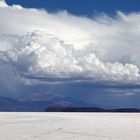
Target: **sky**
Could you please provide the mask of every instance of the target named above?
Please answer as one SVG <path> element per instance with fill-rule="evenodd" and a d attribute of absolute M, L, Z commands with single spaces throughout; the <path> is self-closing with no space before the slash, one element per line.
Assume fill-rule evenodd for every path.
<path fill-rule="evenodd" d="M 138 0 L 114 0 L 116 1 L 112 0 L 40 0 L 31 0 L 33 1 L 25 0 L 7 0 L 7 3 L 12 4 L 14 4 L 13 3 L 22 5 L 23 7 L 34 8 L 44 8 L 48 10 L 48 11 L 55 12 L 59 10 L 66 10 L 70 13 L 77 15 L 93 16 L 95 13 L 100 12 L 106 13 L 113 16 L 116 12 L 117 11 L 119 10 L 123 12 L 128 13 L 136 11 L 139 12 L 140 6 L 140 1 Z"/>
<path fill-rule="evenodd" d="M 7 3 L 3 1 L 0 2 L 0 19 L 2 19 L 0 23 L 0 88 L 0 96 L 6 96 L 21 99 L 27 97 L 28 95 L 43 94 L 58 96 L 70 97 L 95 104 L 105 107 L 136 107 L 140 108 L 140 64 L 139 60 L 140 56 L 140 44 L 139 40 L 140 32 L 140 22 L 139 1 L 137 0 L 132 1 L 128 0 L 127 2 L 118 0 L 114 3 L 113 0 L 102 1 L 100 0 L 96 1 L 89 0 L 83 1 L 77 0 L 76 2 L 72 1 L 57 0 L 27 1 L 17 1 L 7 0 Z"/>

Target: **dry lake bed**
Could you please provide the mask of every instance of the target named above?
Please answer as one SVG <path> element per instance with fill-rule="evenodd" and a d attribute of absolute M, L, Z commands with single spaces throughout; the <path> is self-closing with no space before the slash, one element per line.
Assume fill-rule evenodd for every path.
<path fill-rule="evenodd" d="M 140 140 L 140 114 L 138 113 L 83 113 L 0 113 L 0 140 Z"/>

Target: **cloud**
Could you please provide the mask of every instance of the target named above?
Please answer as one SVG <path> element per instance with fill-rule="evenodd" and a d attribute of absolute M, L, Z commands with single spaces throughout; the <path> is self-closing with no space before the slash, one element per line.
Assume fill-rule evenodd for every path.
<path fill-rule="evenodd" d="M 65 78 L 63 77 L 70 78 L 92 78 L 102 80 L 138 80 L 139 78 L 139 70 L 137 66 L 132 64 L 127 64 L 127 62 L 124 66 L 123 64 L 117 62 L 113 63 L 100 61 L 100 59 L 96 57 L 96 55 L 93 51 L 89 51 L 88 47 L 83 49 L 77 50 L 75 49 L 73 45 L 66 44 L 55 36 L 47 34 L 43 32 L 38 31 L 34 31 L 23 36 L 15 36 L 9 35 L 11 36 L 5 36 L 1 37 L 3 38 L 1 42 L 5 42 L 8 49 L 4 50 L 1 53 L 3 54 L 1 60 L 5 58 L 5 63 L 10 65 L 15 68 L 16 71 L 22 75 L 28 75 L 33 77 L 46 76 L 50 76 L 59 77 L 63 79 Z"/>
<path fill-rule="evenodd" d="M 105 14 L 98 15 L 92 18 L 74 16 L 64 11 L 59 11 L 55 13 L 49 13 L 44 10 L 23 8 L 19 5 L 8 6 L 4 1 L 0 1 L 0 19 L 2 19 L 0 23 L 0 62 L 3 67 L 0 67 L 0 75 L 1 73 L 0 82 L 4 85 L 8 85 L 9 89 L 13 87 L 41 82 L 54 82 L 79 81 L 85 80 L 93 81 L 91 80 L 104 81 L 129 82 L 139 82 L 140 78 L 139 70 L 140 66 L 139 57 L 140 59 L 140 44 L 139 40 L 140 32 L 140 13 L 125 14 L 121 12 L 117 12 L 115 17 L 111 18 Z"/>

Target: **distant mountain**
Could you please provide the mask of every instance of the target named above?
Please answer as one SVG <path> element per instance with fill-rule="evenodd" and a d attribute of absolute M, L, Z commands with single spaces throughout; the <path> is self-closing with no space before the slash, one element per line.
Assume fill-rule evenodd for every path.
<path fill-rule="evenodd" d="M 27 98 L 21 101 L 20 99 L 20 101 L 15 99 L 4 97 L 0 97 L 0 111 L 13 111 L 17 112 L 15 111 L 33 112 L 43 111 L 48 107 L 58 106 L 67 107 L 78 107 L 85 106 L 85 107 L 92 106 L 96 106 L 93 104 L 87 103 L 82 101 L 67 97 L 65 97 L 67 98 L 63 97 L 48 95 L 44 96 L 44 98 L 42 97 L 40 97 L 36 95 L 35 96 Z"/>
<path fill-rule="evenodd" d="M 16 106 L 18 106 L 19 102 L 17 100 L 10 98 L 4 97 L 0 97 L 0 111 L 15 111 L 16 110 Z"/>
<path fill-rule="evenodd" d="M 49 107 L 45 110 L 43 111 L 50 112 L 130 112 L 128 113 L 133 112 L 140 112 L 140 109 L 132 108 L 127 108 L 113 109 L 106 109 L 95 107 Z"/>
<path fill-rule="evenodd" d="M 140 109 L 133 108 L 129 108 L 111 109 L 107 109 L 101 108 L 93 104 L 88 103 L 75 99 L 67 97 L 62 97 L 49 95 L 47 96 L 46 94 L 43 101 L 43 98 L 35 98 L 32 100 L 31 98 L 27 100 L 27 99 L 23 101 L 19 101 L 15 99 L 4 97 L 0 97 L 0 111 L 12 112 L 49 112 L 140 112 Z"/>
<path fill-rule="evenodd" d="M 49 107 L 44 111 L 49 112 L 103 112 L 103 109 L 102 108 L 94 107 L 61 107 L 55 106 L 57 107 Z"/>
<path fill-rule="evenodd" d="M 56 95 L 49 94 L 45 93 L 47 94 L 43 93 L 45 94 L 41 93 L 43 94 L 37 93 L 33 93 L 35 94 L 31 94 L 27 96 L 26 96 L 19 98 L 23 100 L 21 101 L 43 101 L 47 102 L 49 106 L 56 106 L 71 107 L 84 107 L 82 106 L 86 107 L 93 106 L 97 106 L 97 105 L 90 103 L 85 102 L 78 99 L 73 98 L 69 97 L 67 97 Z"/>
<path fill-rule="evenodd" d="M 27 112 L 34 111 L 41 111 L 48 106 L 48 103 L 43 101 L 20 101 L 10 98 L 4 97 L 0 97 L 0 111 L 3 112 L 1 111 L 5 112 L 3 111 L 11 112 L 15 112 L 19 111 L 23 112 L 23 111 Z"/>

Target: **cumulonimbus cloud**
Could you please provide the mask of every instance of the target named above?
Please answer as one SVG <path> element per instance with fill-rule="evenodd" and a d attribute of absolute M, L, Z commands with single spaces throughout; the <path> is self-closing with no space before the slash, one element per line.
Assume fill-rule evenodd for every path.
<path fill-rule="evenodd" d="M 140 66 L 139 58 L 140 54 L 140 44 L 139 40 L 140 32 L 140 13 L 125 14 L 119 11 L 114 18 L 109 17 L 105 14 L 99 15 L 93 18 L 81 17 L 75 16 L 70 14 L 65 11 L 59 11 L 56 13 L 49 13 L 45 10 L 31 9 L 24 8 L 18 5 L 8 6 L 5 2 L 0 2 L 0 20 L 1 18 L 0 27 L 0 63 L 10 69 L 10 71 L 5 71 L 4 68 L 0 68 L 1 75 L 7 75 L 7 72 L 15 78 L 15 85 L 20 78 L 28 81 L 34 78 L 48 76 L 56 77 L 56 80 L 59 77 L 63 79 L 65 78 L 82 79 L 80 78 L 87 79 L 109 80 L 122 81 L 139 81 L 140 76 L 139 72 Z"/>
<path fill-rule="evenodd" d="M 76 50 L 73 45 L 66 44 L 55 36 L 47 34 L 43 32 L 38 31 L 34 31 L 23 36 L 11 36 L 13 35 L 7 36 L 2 36 L 3 39 L 0 41 L 4 44 L 6 44 L 7 49 L 2 51 L 1 53 L 2 55 L 1 60 L 5 61 L 6 64 L 11 65 L 11 67 L 14 67 L 16 71 L 21 74 L 33 75 L 35 77 L 49 75 L 49 76 L 68 77 L 73 78 L 77 77 L 90 78 L 95 78 L 101 80 L 135 80 L 139 78 L 139 70 L 137 66 L 132 64 L 127 63 L 123 65 L 123 64 L 117 62 L 113 63 L 108 62 L 104 62 L 97 58 L 95 52 L 87 46 L 84 49 Z"/>

